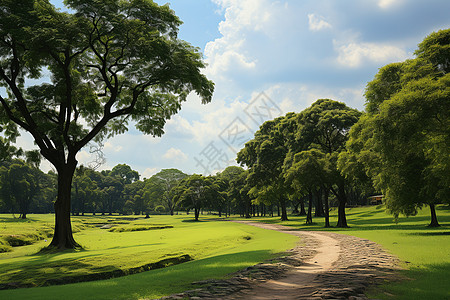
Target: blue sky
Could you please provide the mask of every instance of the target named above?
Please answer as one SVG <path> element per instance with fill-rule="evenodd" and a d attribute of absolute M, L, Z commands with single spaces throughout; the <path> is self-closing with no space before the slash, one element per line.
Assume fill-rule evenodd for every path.
<path fill-rule="evenodd" d="M 364 88 L 382 66 L 412 57 L 418 43 L 431 32 L 450 27 L 450 1 L 446 0 L 335 0 L 171 0 L 170 6 L 184 23 L 180 29 L 179 37 L 200 48 L 208 65 L 203 71 L 216 85 L 213 101 L 203 106 L 196 94 L 191 94 L 180 112 L 167 122 L 164 137 L 158 138 L 143 135 L 131 127 L 128 133 L 105 140 L 104 151 L 106 162 L 101 168 L 109 169 L 119 163 L 126 163 L 146 178 L 164 168 L 177 168 L 187 173 L 213 173 L 234 163 L 236 152 L 248 140 L 263 121 L 291 111 L 299 112 L 319 98 L 329 98 L 340 101 L 360 110 L 364 108 Z M 88 164 L 93 159 L 86 149 L 79 153 L 78 158 L 81 163 Z M 33 145 L 31 138 L 25 133 L 18 143 L 28 149 Z M 51 0 L 56 6 L 61 7 L 63 1 Z M 48 171 L 49 165 L 44 163 L 41 168 Z M 159 5 L 168 1 L 158 0 Z"/>

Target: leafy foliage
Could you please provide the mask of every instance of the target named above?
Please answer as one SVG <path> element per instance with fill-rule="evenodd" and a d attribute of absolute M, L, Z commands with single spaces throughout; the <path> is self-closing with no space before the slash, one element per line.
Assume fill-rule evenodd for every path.
<path fill-rule="evenodd" d="M 385 194 L 387 207 L 395 214 L 414 215 L 423 204 L 429 204 L 431 208 L 433 227 L 438 225 L 434 210 L 434 204 L 450 199 L 450 142 L 448 138 L 450 134 L 450 76 L 449 69 L 450 29 L 429 34 L 419 46 L 414 59 L 399 63 L 388 65 L 380 69 L 374 80 L 368 83 L 366 91 L 366 106 L 367 114 L 351 129 L 351 137 L 348 143 L 350 159 L 363 165 L 367 175 L 372 179 L 376 187 Z"/>
<path fill-rule="evenodd" d="M 178 111 L 190 92 L 195 91 L 205 104 L 211 100 L 214 85 L 199 70 L 204 67 L 199 50 L 176 37 L 181 21 L 168 6 L 160 6 L 150 0 L 128 1 L 113 0 L 107 1 L 68 0 L 64 2 L 74 13 L 61 12 L 46 0 L 24 0 L 19 3 L 7 0 L 0 3 L 0 86 L 7 88 L 7 97 L 0 96 L 0 122 L 8 139 L 13 140 L 18 134 L 18 126 L 31 133 L 41 153 L 57 169 L 59 190 L 55 208 L 57 214 L 54 238 L 51 245 L 61 248 L 72 248 L 78 246 L 72 237 L 70 225 L 70 186 L 77 163 L 76 154 L 92 140 L 99 141 L 107 137 L 125 132 L 130 121 L 142 132 L 158 136 L 162 136 L 165 121 Z M 26 79 L 38 79 L 42 84 L 26 86 Z"/>

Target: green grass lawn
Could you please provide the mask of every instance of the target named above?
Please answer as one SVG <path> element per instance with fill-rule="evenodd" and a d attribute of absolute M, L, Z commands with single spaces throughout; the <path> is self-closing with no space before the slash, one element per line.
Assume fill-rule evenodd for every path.
<path fill-rule="evenodd" d="M 380 299 L 450 299 L 449 277 L 450 273 L 450 208 L 438 205 L 437 213 L 441 227 L 435 228 L 426 227 L 430 222 L 430 214 L 428 206 L 419 212 L 417 216 L 406 218 L 400 218 L 397 224 L 393 222 L 393 217 L 386 213 L 383 206 L 373 207 L 347 208 L 347 217 L 350 228 L 346 229 L 331 228 L 327 229 L 323 228 L 324 222 L 322 218 L 314 218 L 315 225 L 304 225 L 305 217 L 290 216 L 290 221 L 281 222 L 276 218 L 252 218 L 261 222 L 278 223 L 304 230 L 327 230 L 368 239 L 378 243 L 402 260 L 402 266 L 407 270 L 400 272 L 409 279 L 398 282 L 388 283 L 378 288 L 369 291 L 369 296 Z M 336 214 L 334 210 L 331 215 L 331 224 L 335 225 L 337 221 Z"/>
<path fill-rule="evenodd" d="M 113 279 L 55 286 L 0 291 L 0 299 L 56 299 L 62 297 L 66 299 L 129 299 L 154 298 L 169 294 L 191 289 L 191 282 L 208 278 L 218 278 L 269 258 L 292 247 L 298 241 L 294 236 L 230 222 L 213 221 L 205 217 L 202 222 L 191 222 L 192 217 L 182 216 L 155 216 L 149 219 L 140 218 L 132 220 L 116 216 L 74 217 L 75 238 L 85 249 L 81 251 L 70 251 L 54 254 L 36 254 L 40 249 L 48 244 L 49 240 L 45 241 L 45 237 L 32 245 L 18 247 L 14 247 L 12 252 L 0 253 L 0 283 L 15 281 L 36 284 L 42 283 L 45 279 L 71 275 L 80 275 L 111 270 L 130 268 L 185 254 L 189 255 L 195 260 L 166 268 Z M 34 232 L 40 234 L 52 226 L 53 215 L 31 215 L 28 221 L 13 219 L 7 215 L 0 215 L 0 238 L 12 233 L 18 236 Z M 106 223 L 115 226 L 110 229 L 122 228 L 117 231 L 99 228 Z M 153 229 L 166 226 L 170 228 Z"/>
<path fill-rule="evenodd" d="M 13 233 L 19 239 L 27 239 L 36 243 L 26 246 L 14 247 L 12 252 L 0 253 L 0 282 L 15 280 L 38 283 L 47 278 L 92 273 L 106 270 L 125 269 L 185 254 L 192 256 L 195 260 L 174 266 L 113 279 L 55 286 L 0 291 L 0 299 L 55 299 L 62 296 L 67 299 L 131 299 L 156 298 L 165 295 L 191 289 L 190 282 L 211 278 L 218 278 L 266 259 L 293 246 L 297 238 L 292 236 L 235 223 L 215 221 L 205 216 L 202 222 L 191 222 L 192 218 L 185 215 L 173 216 L 155 216 L 149 219 L 139 218 L 135 220 L 117 216 L 96 216 L 74 217 L 75 239 L 85 247 L 83 251 L 72 251 L 56 254 L 35 254 L 50 242 L 47 237 L 53 223 L 53 215 L 31 215 L 28 221 L 12 219 L 10 215 L 0 215 L 0 239 Z M 428 228 L 429 212 L 427 207 L 416 216 L 408 218 L 400 218 L 398 223 L 393 223 L 393 218 L 384 211 L 384 206 L 346 209 L 350 229 L 331 228 L 326 230 L 357 236 L 377 242 L 390 252 L 400 258 L 405 269 L 400 273 L 410 279 L 397 282 L 391 282 L 369 291 L 369 296 L 384 299 L 450 299 L 450 295 L 447 282 L 450 271 L 450 208 L 438 206 L 438 218 L 442 226 L 438 228 Z M 315 225 L 304 225 L 305 217 L 290 216 L 290 221 L 280 222 L 278 217 L 268 218 L 254 218 L 250 220 L 282 224 L 305 230 L 323 230 L 323 218 L 314 218 Z M 336 224 L 336 214 L 333 210 L 331 217 L 332 224 Z M 105 224 L 114 225 L 109 229 L 99 229 Z"/>

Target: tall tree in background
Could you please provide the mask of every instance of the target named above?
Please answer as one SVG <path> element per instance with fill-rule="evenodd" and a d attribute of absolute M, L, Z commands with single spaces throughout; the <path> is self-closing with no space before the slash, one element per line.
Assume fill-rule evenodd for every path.
<path fill-rule="evenodd" d="M 198 174 L 194 174 L 185 178 L 175 187 L 173 191 L 175 196 L 184 208 L 194 210 L 194 215 L 195 221 L 199 221 L 199 216 L 201 209 L 205 208 L 214 198 L 218 194 L 219 188 L 215 183 L 213 177 L 209 176 L 206 177 Z"/>
<path fill-rule="evenodd" d="M 178 185 L 181 180 L 188 176 L 188 175 L 177 169 L 164 169 L 159 172 L 146 181 L 146 191 L 150 193 L 152 199 L 155 203 L 162 204 L 169 212 L 172 216 L 178 204 L 174 196 L 171 192 L 174 187 Z"/>
<path fill-rule="evenodd" d="M 117 177 L 121 179 L 124 185 L 125 184 L 130 184 L 138 180 L 140 176 L 138 172 L 134 170 L 129 166 L 125 164 L 119 164 L 112 168 L 112 169 L 109 175 Z"/>
<path fill-rule="evenodd" d="M 330 168 L 331 164 L 326 154 L 319 150 L 312 148 L 312 149 L 299 152 L 294 155 L 290 151 L 286 158 L 285 165 L 287 168 L 284 173 L 285 178 L 287 183 L 293 186 L 297 193 L 303 196 L 308 196 L 309 200 L 306 224 L 312 224 L 312 198 L 319 190 L 324 192 L 324 207 L 325 227 L 330 227 L 329 218 L 328 194 L 333 183 Z"/>
<path fill-rule="evenodd" d="M 361 113 L 354 109 L 350 108 L 343 103 L 328 99 L 320 99 L 298 114 L 288 114 L 280 125 L 280 129 L 285 137 L 285 146 L 288 150 L 283 163 L 283 173 L 288 185 L 292 183 L 299 194 L 309 195 L 311 204 L 313 194 L 317 194 L 318 208 L 322 208 L 321 193 L 325 196 L 326 205 L 329 191 L 331 190 L 338 200 L 338 220 L 337 227 L 347 227 L 345 212 L 345 207 L 347 200 L 347 191 L 351 184 L 348 180 L 337 171 L 337 159 L 340 153 L 345 150 L 345 146 L 349 129 L 359 118 Z M 312 217 L 309 210 L 306 222 L 312 222 Z M 328 212 L 325 212 L 325 218 L 328 219 Z M 295 178 L 296 173 L 299 177 Z"/>
<path fill-rule="evenodd" d="M 31 134 L 41 153 L 55 168 L 58 174 L 58 195 L 55 204 L 55 227 L 54 236 L 50 246 L 61 249 L 79 247 L 73 237 L 70 219 L 72 178 L 77 165 L 76 154 L 91 141 L 122 133 L 128 129 L 128 122 L 133 121 L 139 131 L 158 136 L 162 135 L 165 121 L 180 109 L 182 103 L 191 91 L 197 92 L 204 103 L 211 101 L 214 84 L 199 72 L 204 67 L 199 50 L 177 38 L 178 28 L 182 22 L 167 5 L 161 7 L 149 0 L 133 1 L 66 0 L 65 4 L 75 13 L 62 12 L 50 4 L 48 0 L 27 0 L 19 1 L 5 0 L 0 3 L 0 84 L 7 89 L 7 97 L 0 96 L 1 109 L 0 116 L 2 127 L 7 128 L 6 137 L 15 139 L 19 126 Z M 25 82 L 28 78 L 42 80 L 42 84 L 25 87 Z"/>
<path fill-rule="evenodd" d="M 237 162 L 248 167 L 249 171 L 247 181 L 250 187 L 249 193 L 254 197 L 256 202 L 265 204 L 278 203 L 282 209 L 281 220 L 288 220 L 286 207 L 287 195 L 282 172 L 283 162 L 287 152 L 287 148 L 285 144 L 285 138 L 283 134 L 278 128 L 279 123 L 286 117 L 280 117 L 273 120 L 267 121 L 262 124 L 252 140 L 246 143 L 244 148 L 237 154 Z"/>
<path fill-rule="evenodd" d="M 431 213 L 430 226 L 439 226 L 434 205 L 440 202 L 449 202 L 450 196 L 450 29 L 433 32 L 419 44 L 415 58 L 401 63 L 391 64 L 381 68 L 372 81 L 368 83 L 366 91 L 366 113 L 351 131 L 348 147 L 351 156 L 365 167 L 366 173 L 373 181 L 376 187 L 384 193 L 387 208 L 396 216 L 401 213 L 407 216 L 416 214 L 418 208 L 428 203 Z"/>
<path fill-rule="evenodd" d="M 242 176 L 245 171 L 243 168 L 236 166 L 229 166 L 217 175 L 223 182 L 224 186 L 223 190 L 226 210 L 226 214 L 231 215 L 231 207 L 233 203 L 241 207 L 241 211 L 245 211 L 245 204 L 240 192 L 242 188 L 245 183 L 246 175 Z"/>
<path fill-rule="evenodd" d="M 40 191 L 40 182 L 44 174 L 38 169 L 22 160 L 14 159 L 7 167 L 3 166 L 0 169 L 0 196 L 7 205 L 14 209 L 18 210 L 22 219 L 26 219 L 31 205 Z"/>

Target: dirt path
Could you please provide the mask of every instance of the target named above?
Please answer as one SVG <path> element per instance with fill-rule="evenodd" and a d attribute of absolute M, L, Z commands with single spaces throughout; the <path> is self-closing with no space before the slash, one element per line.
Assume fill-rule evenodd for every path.
<path fill-rule="evenodd" d="M 243 221 L 238 222 L 271 230 L 280 231 L 300 237 L 300 242 L 296 247 L 290 250 L 291 254 L 274 262 L 259 264 L 236 273 L 231 279 L 221 280 L 210 280 L 194 283 L 197 288 L 193 290 L 163 298 L 164 299 L 214 299 L 230 300 L 239 299 L 253 299 L 257 300 L 266 299 L 347 299 L 356 300 L 367 299 L 364 292 L 368 286 L 396 278 L 395 271 L 397 269 L 398 259 L 388 254 L 376 243 L 360 238 L 330 232 L 308 231 L 298 231 L 286 226 Z"/>
<path fill-rule="evenodd" d="M 315 291 L 315 286 L 313 282 L 318 273 L 325 272 L 331 269 L 332 265 L 338 260 L 341 248 L 338 241 L 334 238 L 313 232 L 288 232 L 298 236 L 308 235 L 320 245 L 315 249 L 316 254 L 308 259 L 304 260 L 302 265 L 294 267 L 285 274 L 285 276 L 279 279 L 273 279 L 257 285 L 251 290 L 247 291 L 231 296 L 230 299 L 253 299 L 257 300 L 268 299 L 296 299 L 300 296 L 305 295 L 309 295 Z M 298 252 L 290 258 L 300 260 L 304 258 Z"/>

